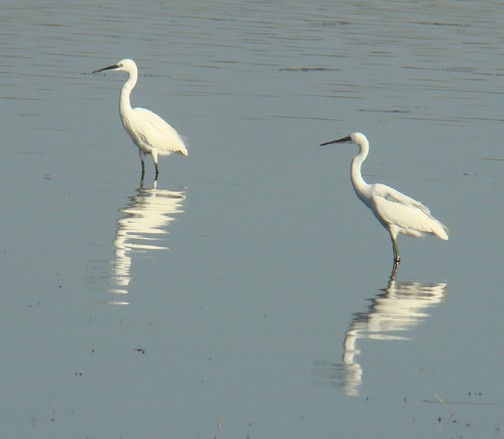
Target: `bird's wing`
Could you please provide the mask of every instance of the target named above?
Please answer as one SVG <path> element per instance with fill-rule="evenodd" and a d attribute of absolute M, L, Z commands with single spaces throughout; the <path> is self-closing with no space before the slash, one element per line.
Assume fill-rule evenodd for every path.
<path fill-rule="evenodd" d="M 160 117 L 154 113 L 146 109 L 138 107 L 134 109 L 135 119 L 135 127 L 143 141 L 151 147 L 156 149 L 161 153 L 164 151 L 168 152 L 186 151 L 183 141 L 177 131 Z"/>
<path fill-rule="evenodd" d="M 375 214 L 382 224 L 399 228 L 401 233 L 412 236 L 422 236 L 423 233 L 431 233 L 436 235 L 442 239 L 448 239 L 449 229 L 431 215 L 429 209 L 421 203 L 385 185 L 376 185 L 380 187 L 375 186 L 371 198 Z"/>
<path fill-rule="evenodd" d="M 380 184 L 373 185 L 373 192 L 378 196 L 383 198 L 388 201 L 392 203 L 397 203 L 405 206 L 409 206 L 420 210 L 426 214 L 430 216 L 430 212 L 429 208 L 424 205 L 420 202 L 388 186 Z"/>
<path fill-rule="evenodd" d="M 411 204 L 405 204 L 397 201 L 397 199 L 393 200 L 375 194 L 372 198 L 372 202 L 374 206 L 374 214 L 385 227 L 394 226 L 404 234 L 417 237 L 422 236 L 423 232 L 427 232 L 431 230 L 430 223 L 430 215 L 426 215 L 425 212 L 421 211 Z"/>

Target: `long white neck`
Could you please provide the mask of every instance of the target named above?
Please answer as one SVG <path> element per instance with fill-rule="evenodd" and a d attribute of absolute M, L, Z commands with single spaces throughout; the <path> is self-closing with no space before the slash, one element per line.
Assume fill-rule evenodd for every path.
<path fill-rule="evenodd" d="M 120 110 L 121 116 L 125 115 L 128 112 L 132 110 L 130 102 L 130 97 L 131 93 L 137 82 L 138 74 L 136 70 L 129 72 L 128 80 L 124 84 L 121 91 L 120 98 Z"/>
<path fill-rule="evenodd" d="M 362 177 L 361 170 L 362 163 L 364 162 L 368 155 L 369 151 L 369 144 L 367 140 L 358 145 L 360 149 L 359 153 L 353 158 L 351 165 L 351 178 L 352 184 L 357 195 L 362 199 L 362 197 L 366 192 L 366 191 L 369 186 Z"/>

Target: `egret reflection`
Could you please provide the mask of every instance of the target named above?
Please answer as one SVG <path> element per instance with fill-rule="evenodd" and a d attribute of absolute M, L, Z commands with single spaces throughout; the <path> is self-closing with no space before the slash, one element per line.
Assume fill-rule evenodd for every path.
<path fill-rule="evenodd" d="M 168 249 L 162 236 L 169 233 L 168 228 L 176 214 L 182 213 L 183 203 L 186 197 L 185 190 L 176 191 L 159 189 L 155 180 L 152 187 L 148 189 L 141 187 L 130 197 L 126 206 L 120 210 L 122 215 L 117 221 L 117 231 L 113 242 L 114 248 L 114 257 L 112 263 L 112 276 L 110 292 L 119 295 L 126 295 L 131 281 L 132 255 L 136 253 L 147 253 L 153 251 Z M 109 301 L 112 304 L 129 304 L 125 299 Z"/>
<path fill-rule="evenodd" d="M 351 323 L 344 336 L 342 362 L 338 364 L 332 364 L 320 361 L 315 364 L 314 374 L 324 379 L 324 383 L 339 386 L 347 396 L 358 396 L 363 374 L 363 370 L 358 360 L 360 352 L 358 348 L 358 341 L 363 339 L 382 340 L 407 340 L 412 339 L 404 332 L 413 330 L 430 316 L 429 309 L 441 303 L 447 294 L 447 283 L 425 284 L 414 282 L 397 282 L 394 271 L 389 279 L 387 288 L 370 300 L 370 304 L 367 311 L 354 313 Z"/>

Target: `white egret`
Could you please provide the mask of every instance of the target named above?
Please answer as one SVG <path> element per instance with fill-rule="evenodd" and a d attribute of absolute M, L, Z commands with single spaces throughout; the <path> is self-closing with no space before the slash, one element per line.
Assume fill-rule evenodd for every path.
<path fill-rule="evenodd" d="M 351 142 L 359 146 L 359 153 L 353 158 L 351 166 L 351 181 L 357 196 L 373 213 L 384 228 L 388 230 L 392 241 L 394 256 L 394 265 L 396 269 L 400 261 L 397 244 L 397 238 L 399 234 L 415 237 L 421 237 L 427 234 L 435 235 L 444 240 L 448 240 L 449 229 L 430 214 L 430 210 L 421 203 L 388 186 L 381 184 L 367 184 L 364 180 L 361 173 L 361 166 L 369 152 L 369 143 L 367 139 L 362 133 L 355 132 L 343 138 L 321 144 L 323 146 L 335 143 Z"/>
<path fill-rule="evenodd" d="M 187 156 L 188 152 L 181 137 L 176 130 L 156 114 L 146 109 L 137 107 L 132 109 L 130 102 L 130 95 L 137 82 L 138 76 L 138 70 L 134 61 L 130 59 L 123 59 L 116 64 L 93 71 L 93 73 L 103 72 L 108 70 L 125 72 L 129 75 L 121 90 L 119 108 L 122 124 L 134 143 L 138 148 L 141 161 L 142 171 L 142 181 L 144 176 L 145 170 L 144 158 L 146 154 L 151 154 L 155 167 L 155 179 L 156 181 L 159 173 L 158 166 L 158 156 L 164 156 L 176 153 Z"/>

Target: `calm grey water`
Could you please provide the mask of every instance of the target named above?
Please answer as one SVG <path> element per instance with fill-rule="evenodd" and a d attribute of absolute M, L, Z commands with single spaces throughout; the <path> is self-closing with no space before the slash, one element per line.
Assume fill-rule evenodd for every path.
<path fill-rule="evenodd" d="M 504 426 L 503 274 L 503 154 L 504 14 L 499 1 L 392 2 L 388 1 L 287 1 L 83 2 L 3 0 L 0 16 L 1 208 L 0 436 L 4 438 L 350 438 L 501 437 Z M 320 148 L 317 144 L 359 130 L 371 140 L 371 154 L 363 169 L 367 180 L 385 182 L 426 203 L 452 231 L 451 240 L 399 238 L 402 261 L 396 280 L 389 281 L 392 254 L 387 234 L 353 194 L 348 171 L 354 145 Z M 160 113 L 188 139 L 189 157 L 162 158 L 157 186 L 152 184 L 153 164 L 147 162 L 147 180 L 141 188 L 139 156 L 118 120 L 118 96 L 124 73 L 89 74 L 126 56 L 136 60 L 141 73 L 132 103 Z"/>

